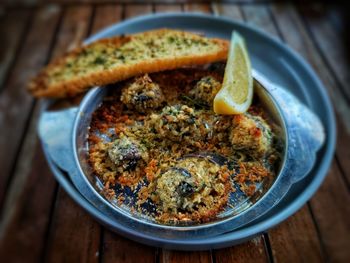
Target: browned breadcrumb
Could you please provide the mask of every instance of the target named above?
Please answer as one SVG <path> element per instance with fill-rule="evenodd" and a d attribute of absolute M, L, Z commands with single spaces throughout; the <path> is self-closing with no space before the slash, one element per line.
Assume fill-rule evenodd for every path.
<path fill-rule="evenodd" d="M 174 224 L 186 222 L 207 222 L 213 219 L 229 205 L 229 194 L 238 190 L 232 185 L 236 185 L 248 196 L 253 196 L 257 190 L 255 184 L 275 175 L 272 166 L 277 160 L 277 155 L 273 153 L 273 149 L 268 149 L 266 158 L 255 154 L 250 146 L 237 150 L 232 144 L 232 128 L 236 117 L 215 115 L 210 106 L 197 103 L 189 92 L 199 80 L 206 76 L 210 76 L 221 82 L 222 75 L 214 71 L 194 69 L 180 69 L 182 70 L 168 71 L 150 75 L 150 79 L 156 82 L 162 90 L 166 103 L 163 107 L 150 111 L 140 112 L 130 109 L 120 102 L 121 90 L 117 87 L 124 87 L 128 82 L 118 83 L 115 90 L 94 113 L 91 123 L 89 142 L 89 163 L 95 172 L 105 183 L 105 188 L 113 188 L 117 185 L 130 188 L 137 197 L 135 206 L 130 207 L 134 212 L 144 215 L 148 213 L 144 205 L 151 202 L 156 208 L 149 216 L 165 224 Z M 145 148 L 148 153 L 147 161 L 138 157 L 133 164 L 133 169 L 125 169 L 121 172 L 112 165 L 107 152 L 113 142 L 102 141 L 99 133 L 108 134 L 110 138 L 120 138 L 124 136 L 138 142 L 136 148 L 140 151 Z M 205 151 L 219 154 L 229 157 L 233 155 L 238 167 L 219 166 L 220 168 L 206 164 L 202 166 L 213 171 L 200 175 L 206 178 L 198 180 L 194 175 L 199 169 L 198 160 L 194 168 L 178 159 L 187 154 Z M 191 180 L 184 178 L 185 183 L 191 184 L 196 190 L 188 197 L 179 197 L 177 193 L 178 188 L 174 188 L 164 179 L 169 167 L 183 165 L 192 175 Z M 268 120 L 262 107 L 257 104 L 249 108 L 249 114 L 239 117 L 243 121 L 251 122 L 260 118 L 268 125 Z M 128 201 L 118 195 L 117 199 L 120 203 Z M 168 189 L 169 198 L 161 193 L 164 189 Z M 264 163 L 270 163 L 269 168 Z M 260 141 L 254 141 L 255 145 Z"/>

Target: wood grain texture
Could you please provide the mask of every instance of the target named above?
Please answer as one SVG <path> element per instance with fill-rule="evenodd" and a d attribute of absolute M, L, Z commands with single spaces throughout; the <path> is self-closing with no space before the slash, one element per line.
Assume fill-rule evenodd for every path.
<path fill-rule="evenodd" d="M 240 8 L 237 5 L 225 4 L 212 3 L 212 7 L 214 15 L 225 16 L 234 20 L 238 20 L 242 21 L 243 19 L 242 13 Z"/>
<path fill-rule="evenodd" d="M 23 43 L 23 47 L 18 54 L 18 58 L 11 71 L 3 89 L 0 95 L 0 127 L 6 127 L 6 129 L 2 129 L 0 139 L 0 149 L 7 149 L 0 151 L 0 165 L 1 169 L 0 184 L 0 208 L 2 205 L 6 191 L 5 190 L 10 181 L 11 172 L 15 162 L 16 156 L 21 144 L 21 139 L 25 131 L 27 121 L 33 105 L 33 98 L 26 92 L 26 84 L 30 76 L 33 76 L 45 63 L 49 52 L 51 43 L 60 12 L 59 8 L 54 6 L 50 6 L 39 9 L 36 13 L 29 32 Z"/>
<path fill-rule="evenodd" d="M 337 113 L 338 127 L 338 140 L 336 152 L 337 156 L 348 179 L 349 180 L 350 169 L 348 160 L 350 155 L 350 136 L 345 124 L 349 122 L 350 116 L 348 106 L 343 96 L 339 90 L 339 88 L 334 78 L 327 68 L 327 66 L 321 58 L 311 38 L 308 34 L 302 22 L 298 16 L 295 9 L 291 6 L 272 5 L 272 11 L 276 18 L 276 20 L 287 43 L 289 44 L 307 59 L 309 63 L 313 66 L 324 84 L 330 95 Z M 331 38 L 327 41 L 333 41 Z"/>
<path fill-rule="evenodd" d="M 26 25 L 30 23 L 29 17 L 31 12 L 27 10 L 10 10 L 0 18 L 0 33 L 2 41 L 0 48 L 0 91 L 2 90 L 6 75 L 15 59 L 15 56 L 19 46 L 21 45 L 20 41 L 26 33 L 25 31 Z"/>
<path fill-rule="evenodd" d="M 33 119 L 28 126 L 26 130 L 26 134 L 20 149 L 18 159 L 12 175 L 12 180 L 6 192 L 6 199 L 0 225 L 0 258 L 6 262 L 39 262 L 43 251 L 50 211 L 54 197 L 54 191 L 56 183 L 50 173 L 36 136 L 36 119 L 38 118 L 40 106 L 34 108 Z M 50 43 L 59 19 L 60 9 L 53 6 L 40 8 L 35 14 L 33 24 L 23 45 L 22 51 L 14 68 L 14 72 L 21 74 L 24 72 L 33 73 L 32 71 L 38 69 L 45 61 L 49 52 Z M 24 88 L 26 81 L 24 78 L 14 83 L 10 80 L 12 90 L 8 94 L 6 89 L 0 98 L 0 100 L 6 98 L 24 110 L 32 107 L 31 98 L 25 92 Z M 19 95 L 19 98 L 28 96 L 26 100 L 16 101 L 16 97 L 12 98 L 13 94 Z M 38 32 L 46 35 L 40 39 Z M 24 117 L 28 116 L 30 111 L 23 113 Z M 34 59 L 28 65 L 28 59 Z M 16 120 L 20 122 L 26 120 L 22 119 Z M 23 127 L 25 127 L 23 123 L 19 123 Z M 30 65 L 34 66 L 27 70 Z"/>
<path fill-rule="evenodd" d="M 184 263 L 191 263 L 195 262 L 206 263 L 211 263 L 212 261 L 211 251 L 192 252 L 188 252 L 169 250 L 163 249 L 161 253 L 160 254 L 160 263 L 175 263 L 179 262 Z"/>
<path fill-rule="evenodd" d="M 344 34 L 348 28 L 339 29 L 334 27 L 330 19 L 325 19 L 325 17 L 329 16 L 331 11 L 329 8 L 315 4 L 307 7 L 299 6 L 301 12 L 314 40 L 315 44 L 320 50 L 336 81 L 337 85 L 334 87 L 329 87 L 333 90 L 334 88 L 338 91 L 337 96 L 342 98 L 340 102 L 336 97 L 333 101 L 336 108 L 339 113 L 337 149 L 337 156 L 346 177 L 348 186 L 350 183 L 350 155 L 350 92 L 349 86 L 350 80 L 350 73 L 349 58 Z M 347 95 L 347 100 L 343 97 Z"/>
<path fill-rule="evenodd" d="M 257 263 L 269 262 L 267 254 L 265 249 L 263 237 L 261 236 L 253 239 L 240 245 L 234 246 L 229 248 L 217 250 L 214 251 L 215 262 L 218 263 L 234 262 Z"/>
<path fill-rule="evenodd" d="M 95 221 L 65 193 L 63 189 L 60 187 L 55 206 L 55 211 L 53 215 L 53 222 L 52 222 L 47 245 L 45 248 L 45 262 L 98 262 L 99 257 L 100 235 L 101 226 Z"/>
<path fill-rule="evenodd" d="M 317 49 L 299 17 L 295 9 L 292 5 L 282 5 L 274 4 L 271 9 L 276 19 L 276 22 L 280 25 L 280 29 L 287 43 L 303 56 L 308 61 L 318 74 L 328 91 L 334 103 L 334 105 L 339 117 L 339 121 L 343 121 L 345 123 L 350 123 L 349 106 L 340 91 L 335 79 L 329 71 L 326 65 L 317 51 Z M 348 143 L 347 147 L 350 148 Z M 347 141 L 343 141 L 344 144 Z"/>
<path fill-rule="evenodd" d="M 317 231 L 307 206 L 306 204 L 305 206 L 289 219 L 273 229 L 269 231 L 269 237 L 272 249 L 273 257 L 275 262 L 324 262 L 324 260 L 320 243 L 317 237 Z"/>
<path fill-rule="evenodd" d="M 93 34 L 101 30 L 106 27 L 110 26 L 120 21 L 121 20 L 122 12 L 122 6 L 120 5 L 103 5 L 101 6 L 97 6 L 95 10 L 95 15 L 91 30 L 91 34 Z"/>
<path fill-rule="evenodd" d="M 152 5 L 148 4 L 141 4 L 143 5 L 137 4 L 131 4 L 125 6 L 125 19 L 147 14 L 152 13 Z"/>
<path fill-rule="evenodd" d="M 101 262 L 106 263 L 113 263 L 117 262 L 130 263 L 137 263 L 142 262 L 147 263 L 151 263 L 156 261 L 156 252 L 155 248 L 146 246 L 141 244 L 122 237 L 105 229 L 103 238 L 104 236 L 101 258 Z"/>
<path fill-rule="evenodd" d="M 318 72 L 322 73 L 320 75 L 325 84 L 330 84 L 331 86 L 335 86 L 335 82 L 331 75 L 327 70 L 321 58 L 317 52 L 313 44 L 311 39 L 307 33 L 294 8 L 290 5 L 283 5 L 275 4 L 271 6 L 271 10 L 273 14 L 281 32 L 283 37 L 288 45 L 289 45 L 306 59 L 307 59 L 313 68 Z M 332 94 L 330 95 L 336 96 Z"/>
<path fill-rule="evenodd" d="M 42 152 L 41 147 L 36 138 L 36 123 L 33 122 L 27 136 L 20 158 L 21 164 L 17 166 L 14 174 L 15 178 L 12 185 L 8 191 L 4 213 L 1 220 L 0 231 L 0 257 L 2 262 L 38 262 L 41 258 L 42 253 L 44 249 L 47 227 L 50 219 L 49 214 L 54 198 L 54 191 L 56 183 L 48 167 Z"/>
<path fill-rule="evenodd" d="M 335 162 L 333 162 L 331 169 L 323 184 L 315 195 L 310 201 L 313 213 L 318 225 L 326 251 L 329 262 L 350 262 L 350 253 L 349 249 L 350 239 L 350 205 L 349 207 L 350 194 L 348 190 L 341 179 L 339 168 Z"/>
<path fill-rule="evenodd" d="M 348 202 L 349 198 L 349 193 L 344 183 L 342 176 L 337 168 L 334 168 L 334 164 L 321 188 L 322 189 L 329 189 L 330 192 L 319 190 L 316 195 L 318 197 L 311 200 L 311 206 L 315 219 L 328 218 L 329 221 L 321 220 L 316 220 L 319 228 L 321 238 L 326 250 L 325 252 L 328 256 L 330 261 L 335 261 L 341 253 L 349 255 L 349 251 L 344 248 L 344 244 L 349 243 L 349 233 L 343 229 L 349 229 L 348 221 L 343 220 L 349 217 L 348 210 L 341 206 L 344 202 Z M 337 88 L 333 78 L 325 66 L 305 29 L 296 13 L 295 9 L 289 5 L 285 6 L 273 5 L 272 10 L 278 25 L 287 43 L 303 55 L 314 67 L 319 76 L 323 81 L 329 92 L 333 92 L 333 98 L 336 103 L 341 103 L 334 94 Z M 349 141 L 343 139 L 338 143 L 348 145 Z M 324 201 L 328 201 L 329 206 L 327 211 Z M 337 158 L 343 158 L 339 155 L 337 149 Z M 330 225 L 334 228 L 330 231 Z M 342 208 L 337 207 L 338 203 Z M 334 218 L 338 220 L 331 220 Z"/>
<path fill-rule="evenodd" d="M 59 36 L 56 41 L 51 60 L 52 60 L 62 55 L 67 51 L 72 49 L 82 44 L 87 35 L 90 23 L 92 12 L 92 7 L 84 5 L 85 6 L 74 6 L 66 8 L 59 33 Z"/>
<path fill-rule="evenodd" d="M 347 30 L 345 23 L 345 18 L 339 20 L 344 22 L 337 29 L 330 19 L 324 19 L 331 15 L 333 9 L 319 3 L 314 3 L 306 6 L 299 5 L 299 9 L 305 19 L 313 37 L 314 37 L 316 42 L 328 64 L 341 84 L 344 95 L 347 97 L 347 101 L 350 102 L 350 89 L 348 88 L 350 80 L 349 53 L 347 54 L 345 34 L 349 33 Z M 340 17 L 342 14 L 337 13 Z M 350 125 L 349 127 L 349 133 L 350 131 Z"/>
<path fill-rule="evenodd" d="M 278 38 L 278 33 L 276 28 L 271 19 L 271 16 L 268 7 L 265 5 L 242 5 L 241 8 L 243 15 L 244 18 L 247 23 L 254 26 L 257 26 L 258 28 L 263 30 L 271 36 L 276 36 L 274 37 Z"/>
<path fill-rule="evenodd" d="M 337 138 L 336 153 L 336 157 L 339 162 L 340 168 L 341 166 L 342 174 L 343 175 L 349 190 L 350 188 L 350 161 L 349 163 L 350 157 L 350 135 L 349 131 L 341 117 L 337 116 Z"/>
<path fill-rule="evenodd" d="M 45 261 L 52 262 L 76 262 L 80 261 L 89 262 L 97 262 L 98 258 L 99 246 L 100 226 L 87 214 L 69 198 L 63 189 L 59 188 L 52 219 L 48 233 L 47 242 L 45 249 Z M 68 49 L 79 44 L 86 37 L 89 28 L 92 11 L 91 6 L 83 6 L 79 7 L 70 7 L 66 9 L 53 52 L 53 58 L 62 54 Z"/>
<path fill-rule="evenodd" d="M 211 13 L 211 5 L 208 3 L 202 3 L 204 4 L 198 3 L 188 3 L 184 4 L 184 11 L 189 12 L 196 12 L 207 13 Z"/>
<path fill-rule="evenodd" d="M 155 12 L 159 13 L 170 12 L 181 12 L 182 10 L 182 6 L 178 4 L 156 4 L 155 7 Z"/>

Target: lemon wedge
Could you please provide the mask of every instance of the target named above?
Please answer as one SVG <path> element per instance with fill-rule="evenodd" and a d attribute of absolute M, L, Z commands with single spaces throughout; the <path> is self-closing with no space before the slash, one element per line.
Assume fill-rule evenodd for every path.
<path fill-rule="evenodd" d="M 232 34 L 230 47 L 222 85 L 221 89 L 219 90 L 214 99 L 214 112 L 218 114 L 224 114 L 228 115 L 245 113 L 251 104 L 253 95 L 253 80 L 251 70 L 251 64 L 243 37 L 233 30 Z"/>

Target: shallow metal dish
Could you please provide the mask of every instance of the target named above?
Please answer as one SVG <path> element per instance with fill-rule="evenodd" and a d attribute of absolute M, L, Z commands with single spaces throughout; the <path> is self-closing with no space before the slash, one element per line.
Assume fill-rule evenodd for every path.
<path fill-rule="evenodd" d="M 218 235 L 245 225 L 265 214 L 281 200 L 293 184 L 302 179 L 314 165 L 316 151 L 322 146 L 324 139 L 323 127 L 317 117 L 302 104 L 292 95 L 284 90 L 269 83 L 255 72 L 255 76 L 265 82 L 265 86 L 255 79 L 254 87 L 255 93 L 281 129 L 277 134 L 284 143 L 280 168 L 274 181 L 261 184 L 261 193 L 258 197 L 254 196 L 237 202 L 236 193 L 232 194 L 229 203 L 233 198 L 234 209 L 228 209 L 218 215 L 217 219 L 206 223 L 186 226 L 170 225 L 164 225 L 144 217 L 138 213 L 134 213 L 115 202 L 108 200 L 102 195 L 102 183 L 94 174 L 89 166 L 87 157 L 89 150 L 87 141 L 92 114 L 98 107 L 108 92 L 108 88 L 96 88 L 92 90 L 85 96 L 78 109 L 71 109 L 60 116 L 53 117 L 49 114 L 44 115 L 41 133 L 46 138 L 52 136 L 55 140 L 55 144 L 48 144 L 49 154 L 61 169 L 67 172 L 73 183 L 83 196 L 100 210 L 126 227 L 131 227 L 141 233 L 149 235 L 172 239 L 193 238 L 204 238 Z M 56 126 L 71 125 L 74 119 L 73 131 L 67 141 L 57 140 Z M 282 109 L 277 105 L 282 105 L 287 111 Z"/>
<path fill-rule="evenodd" d="M 313 165 L 314 154 L 318 148 L 304 149 L 301 144 L 293 145 L 289 146 L 287 137 L 292 136 L 288 134 L 288 123 L 284 121 L 284 118 L 279 107 L 270 94 L 256 79 L 254 85 L 256 97 L 257 95 L 280 129 L 277 133 L 284 145 L 281 155 L 282 159 L 277 176 L 272 181 L 266 180 L 257 187 L 261 192 L 251 197 L 245 196 L 237 191 L 230 194 L 229 203 L 233 208 L 228 205 L 226 209 L 214 220 L 207 223 L 199 224 L 194 224 L 185 226 L 179 225 L 164 225 L 153 220 L 136 211 L 131 212 L 130 207 L 121 205 L 117 202 L 113 202 L 105 198 L 102 193 L 102 183 L 91 170 L 90 166 L 87 162 L 88 146 L 87 140 L 92 114 L 102 102 L 103 98 L 108 94 L 108 87 L 94 89 L 87 94 L 81 103 L 77 113 L 73 129 L 72 139 L 74 156 L 67 152 L 66 156 L 68 155 L 75 160 L 75 164 L 71 167 L 66 165 L 64 168 L 70 175 L 75 174 L 72 180 L 75 185 L 79 190 L 84 189 L 81 193 L 88 198 L 92 192 L 98 197 L 100 202 L 107 206 L 105 209 L 119 221 L 128 224 L 132 222 L 134 228 L 141 232 L 156 234 L 160 236 L 169 237 L 174 239 L 186 237 L 196 237 L 201 238 L 221 234 L 250 222 L 265 213 L 284 196 L 292 184 L 300 179 L 308 172 L 302 167 L 295 167 L 292 173 L 288 172 L 288 168 L 291 154 L 297 151 L 296 146 L 300 146 L 300 151 L 305 150 L 310 152 L 308 158 L 300 159 L 300 163 L 308 164 L 311 169 Z M 307 133 L 312 131 L 298 130 L 297 136 L 302 135 L 303 132 Z M 299 106 L 292 103 L 290 107 L 295 107 Z M 306 115 L 305 118 L 312 118 Z M 322 138 L 321 141 L 318 147 L 322 144 Z"/>
<path fill-rule="evenodd" d="M 209 35 L 216 35 L 224 34 L 225 29 L 229 26 L 231 31 L 233 26 L 234 27 L 244 34 L 250 35 L 255 34 L 255 38 L 260 37 L 266 42 L 270 45 L 275 47 L 277 46 L 281 53 L 284 50 L 285 54 L 287 52 L 286 56 L 283 58 L 293 66 L 293 62 L 297 64 L 297 70 L 306 70 L 307 74 L 306 74 L 304 82 L 310 81 L 310 74 L 311 76 L 311 80 L 313 80 L 315 87 L 321 89 L 320 93 L 322 98 L 326 105 L 330 102 L 324 96 L 324 94 L 318 83 L 317 79 L 315 79 L 314 75 L 310 72 L 308 67 L 301 62 L 298 57 L 296 59 L 295 54 L 292 54 L 282 46 L 276 42 L 266 37 L 261 35 L 261 33 L 255 31 L 238 23 L 235 23 L 229 20 L 221 19 L 214 18 L 200 15 L 183 15 L 175 14 L 177 15 L 171 14 L 173 15 L 166 15 L 153 17 L 153 18 L 149 17 L 143 18 L 149 21 L 153 21 L 150 26 L 152 29 L 152 24 L 155 20 L 159 21 L 159 19 L 163 20 L 168 23 L 168 24 L 172 22 L 174 18 L 178 18 L 181 17 L 183 22 L 185 20 L 192 25 L 190 26 L 195 28 L 196 32 L 201 27 L 203 31 L 209 30 Z M 112 218 L 109 220 L 104 220 L 107 218 L 101 217 L 101 213 L 96 211 L 93 213 L 90 206 L 89 211 L 100 218 L 101 221 L 104 218 L 103 222 L 110 225 L 114 225 L 113 229 L 118 232 L 120 231 L 125 233 L 127 232 L 129 236 L 134 238 L 139 237 L 148 237 L 149 240 L 153 240 L 153 244 L 157 245 L 161 244 L 158 242 L 160 239 L 163 244 L 170 244 L 179 248 L 179 244 L 186 244 L 186 248 L 190 249 L 194 247 L 198 248 L 198 246 L 209 246 L 210 242 L 214 242 L 213 246 L 218 246 L 232 242 L 237 242 L 237 240 L 243 241 L 244 237 L 250 236 L 254 233 L 256 234 L 260 231 L 257 229 L 255 229 L 255 232 L 248 231 L 244 232 L 238 231 L 239 235 L 231 235 L 236 232 L 236 231 L 229 234 L 221 235 L 217 237 L 217 239 L 213 238 L 209 238 L 200 240 L 196 239 L 194 235 L 189 239 L 183 239 L 179 238 L 179 240 L 175 241 L 170 240 L 163 237 L 158 237 L 155 233 L 151 233 L 148 235 L 143 235 L 143 233 L 138 233 L 134 231 L 133 225 L 129 225 L 129 227 L 122 226 L 117 222 L 113 223 Z M 331 131 L 330 132 L 328 138 L 327 138 L 330 143 L 327 147 L 328 157 L 324 160 L 328 160 L 323 165 L 323 174 L 325 170 L 329 164 L 329 154 L 331 154 L 334 149 L 334 126 L 332 126 L 333 116 L 330 108 L 329 107 L 325 109 L 328 111 L 326 115 L 320 115 L 323 117 L 330 118 L 329 123 L 327 123 L 326 128 L 327 132 Z M 142 20 L 137 19 L 128 23 L 124 24 L 124 29 L 129 27 L 134 28 L 138 24 L 139 26 Z M 223 31 L 211 31 L 212 27 L 206 28 L 205 26 L 209 23 L 218 23 L 219 27 L 224 29 Z M 112 35 L 113 30 L 116 34 L 119 29 L 119 33 L 124 31 L 117 27 L 109 29 L 110 30 L 105 31 L 104 36 Z M 53 140 L 51 144 L 44 141 L 45 145 L 45 151 L 49 152 L 48 148 L 52 147 Z M 84 207 L 87 207 L 86 201 L 80 199 L 78 203 L 85 204 Z M 68 110 L 65 114 L 68 118 L 73 111 Z M 282 216 L 275 216 L 280 220 L 286 216 L 286 213 Z M 277 223 L 278 221 L 273 221 L 268 224 L 270 226 Z M 260 230 L 267 227 L 267 225 L 260 225 Z M 69 161 L 63 164 L 63 168 L 64 166 L 69 165 Z M 60 177 L 60 181 L 64 182 L 65 178 Z M 226 228 L 224 232 L 232 230 L 230 228 Z M 55 172 L 57 171 L 57 167 L 52 166 Z M 69 129 L 69 124 L 66 124 L 66 128 Z M 130 32 L 136 29 L 128 30 L 126 31 Z M 99 211 L 101 207 L 96 206 Z M 265 218 L 270 219 L 266 214 Z M 64 154 L 64 149 L 60 152 Z M 320 182 L 320 180 L 317 180 L 318 185 Z M 254 64 L 254 55 L 253 57 L 253 66 Z M 323 153 L 320 152 L 321 158 Z M 305 95 L 301 97 L 305 99 Z M 68 192 L 72 192 L 73 188 Z M 276 78 L 276 73 L 273 77 Z M 187 245 L 192 244 L 192 247 Z M 269 72 L 271 68 L 266 71 Z M 264 75 L 267 73 L 263 71 Z M 295 83 L 288 83 L 292 85 Z M 305 196 L 303 201 L 305 203 Z M 221 24 L 224 27 L 220 27 Z M 248 38 L 248 44 L 250 41 Z M 58 171 L 56 174 L 60 174 Z M 300 200 L 298 205 L 300 206 Z M 182 28 L 181 26 L 177 26 L 178 27 Z M 62 167 L 62 162 L 60 166 Z M 75 178 L 73 174 L 73 179 Z M 310 191 L 308 194 L 310 195 Z M 314 191 L 315 189 L 311 190 Z M 295 211 L 295 204 L 294 209 Z M 226 35 L 229 36 L 229 34 Z M 259 223 L 256 224 L 259 225 Z M 119 227 L 116 226 L 119 225 Z"/>

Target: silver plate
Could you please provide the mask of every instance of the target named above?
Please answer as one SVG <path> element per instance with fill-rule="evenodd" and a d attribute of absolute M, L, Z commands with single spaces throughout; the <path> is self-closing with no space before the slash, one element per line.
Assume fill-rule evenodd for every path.
<path fill-rule="evenodd" d="M 275 206 L 284 196 L 292 185 L 306 176 L 314 165 L 316 152 L 322 145 L 324 141 L 323 126 L 317 117 L 291 94 L 283 89 L 274 85 L 254 72 L 255 78 L 259 78 L 259 81 L 255 80 L 255 92 L 268 110 L 272 113 L 275 120 L 281 128 L 280 136 L 285 142 L 285 150 L 280 171 L 269 189 L 262 192 L 258 199 L 246 199 L 236 204 L 237 209 L 228 210 L 219 215 L 217 219 L 208 223 L 186 226 L 173 226 L 165 225 L 149 220 L 137 213 L 133 213 L 119 205 L 108 200 L 103 196 L 100 180 L 92 173 L 86 157 L 89 151 L 87 140 L 92 114 L 101 103 L 108 88 L 95 88 L 86 95 L 80 105 L 79 109 L 73 108 L 43 114 L 41 119 L 39 132 L 41 139 L 45 142 L 51 158 L 63 170 L 67 172 L 75 186 L 85 198 L 95 205 L 101 211 L 109 214 L 116 220 L 126 226 L 130 225 L 139 232 L 151 235 L 155 235 L 165 238 L 177 239 L 186 238 L 203 238 L 218 235 L 245 225 L 263 215 Z M 67 130 L 73 130 L 73 134 L 69 133 L 65 136 L 57 132 L 57 127 L 67 126 Z M 258 82 L 264 82 L 263 86 Z"/>
<path fill-rule="evenodd" d="M 194 27 L 195 31 L 199 31 L 198 30 L 196 27 L 199 27 L 200 25 L 205 26 L 203 27 L 207 30 L 213 27 L 214 24 L 225 24 L 225 27 L 223 27 L 223 29 L 228 26 L 229 25 L 231 25 L 231 29 L 232 31 L 232 26 L 236 28 L 243 28 L 245 32 L 250 31 L 250 35 L 254 33 L 261 37 L 260 33 L 255 32 L 255 31 L 250 29 L 246 27 L 241 24 L 237 23 L 232 23 L 234 22 L 223 19 L 215 19 L 210 17 L 198 15 L 163 15 L 164 16 L 159 16 L 151 18 L 149 17 L 143 18 L 149 21 L 157 20 L 162 19 L 160 20 L 168 21 L 169 24 L 171 20 L 172 21 L 174 21 L 170 18 L 174 18 L 174 16 L 178 18 L 180 16 L 184 19 L 189 19 Z M 112 34 L 113 30 L 120 33 L 120 28 L 118 25 L 117 27 L 108 29 L 108 30 L 104 32 L 104 35 L 107 36 Z M 135 27 L 135 24 L 139 24 L 141 20 L 139 19 L 135 19 L 137 20 L 124 24 L 124 28 L 130 25 L 131 23 L 131 28 Z M 232 230 L 231 226 L 232 227 L 236 227 L 239 225 L 226 225 L 226 227 L 219 231 L 222 232 L 222 233 L 225 232 Z M 63 154 L 65 152 L 61 149 L 60 148 L 60 143 L 56 143 L 56 146 L 58 146 L 58 152 L 60 152 L 60 156 L 62 156 L 62 152 Z M 221 31 L 217 31 L 217 30 L 214 32 L 209 30 L 209 35 L 212 35 L 216 33 L 221 34 L 225 34 Z M 152 233 L 148 234 L 150 235 L 149 238 L 152 239 L 153 239 L 157 237 L 157 232 L 156 234 L 152 232 Z M 319 140 L 315 140 L 316 144 L 309 145 L 311 148 L 315 150 L 317 147 L 315 148 L 315 145 L 317 146 L 317 141 Z M 304 173 L 301 173 L 301 175 L 305 175 L 305 171 L 306 172 L 311 168 L 309 167 L 304 167 Z M 322 140 L 322 133 L 318 134 L 317 133 L 315 138 L 318 138 Z M 73 111 L 75 110 L 68 110 L 65 114 L 69 115 L 70 114 L 74 114 Z M 289 65 L 294 61 L 288 61 L 288 56 L 287 55 L 284 59 L 289 63 Z M 71 128 L 68 123 L 63 123 L 66 125 L 66 129 L 70 129 Z M 268 41 L 266 42 L 271 42 L 276 45 L 276 42 L 271 40 L 267 38 Z M 291 141 L 297 143 L 295 144 L 301 143 L 297 141 L 299 140 L 292 139 Z M 298 113 L 302 113 L 306 111 L 304 109 L 300 111 L 295 112 Z M 206 26 L 204 25 L 208 25 L 208 22 L 211 26 L 207 28 L 204 27 Z M 254 60 L 254 56 L 252 56 L 253 60 L 253 64 L 255 68 Z M 191 234 L 192 235 L 188 237 L 194 238 L 196 237 Z M 294 124 L 289 126 L 293 127 L 297 124 L 293 123 Z M 53 141 L 61 141 L 62 143 L 62 140 L 53 139 L 55 140 Z M 249 37 L 246 36 L 247 39 L 248 37 L 248 43 L 252 43 L 249 41 Z M 248 220 L 244 220 L 243 224 L 244 223 L 247 223 Z M 305 65 L 303 63 L 301 68 L 305 67 Z M 238 29 L 241 33 L 243 33 L 242 30 Z M 184 237 L 179 237 L 179 241 L 180 240 Z M 308 145 L 303 143 L 305 142 L 302 142 L 302 145 Z M 304 98 L 304 99 L 308 97 L 306 96 L 302 97 Z M 311 127 L 303 127 L 307 129 Z M 299 157 L 295 158 L 294 159 L 298 160 Z M 294 176 L 290 178 L 298 178 Z M 209 235 L 212 235 L 214 233 L 209 233 Z M 67 166 L 62 167 L 67 169 Z M 68 164 L 67 163 L 66 161 L 64 165 Z M 77 178 L 73 176 L 73 180 L 75 178 Z M 162 237 L 160 238 L 165 238 L 166 240 L 166 237 Z M 295 179 L 295 180 L 293 179 L 294 181 L 298 181 Z M 293 57 L 295 56 L 292 53 Z M 321 134 L 321 137 L 318 136 Z M 266 76 L 266 72 L 264 72 L 265 74 Z M 327 128 L 329 129 L 329 125 Z M 57 136 L 57 132 L 56 130 L 56 134 Z M 48 134 L 50 133 L 46 133 L 44 134 Z M 305 156 L 309 156 L 309 155 L 305 155 Z M 303 178 L 299 178 L 297 179 L 301 179 Z M 100 208 L 102 207 L 98 207 L 96 208 Z M 294 97 L 293 99 L 290 100 L 294 100 Z M 299 124 L 296 125 L 300 125 L 300 122 Z M 207 235 L 208 233 L 204 234 Z M 141 30 L 143 29 L 141 28 L 140 28 Z M 98 35 L 101 36 L 101 35 L 102 34 Z M 269 72 L 268 69 L 267 72 Z M 287 87 L 286 87 L 287 89 L 289 88 Z M 287 113 L 288 112 L 284 113 L 287 114 Z M 304 120 L 303 118 L 302 122 Z M 134 30 L 129 30 L 132 31 Z M 228 33 L 227 36 L 229 35 Z M 297 61 L 298 63 L 298 58 Z M 285 60 L 280 60 L 283 61 Z M 43 116 L 44 117 L 45 113 Z M 47 143 L 46 146 L 47 148 Z M 310 155 L 311 156 L 312 156 L 312 154 Z"/>

